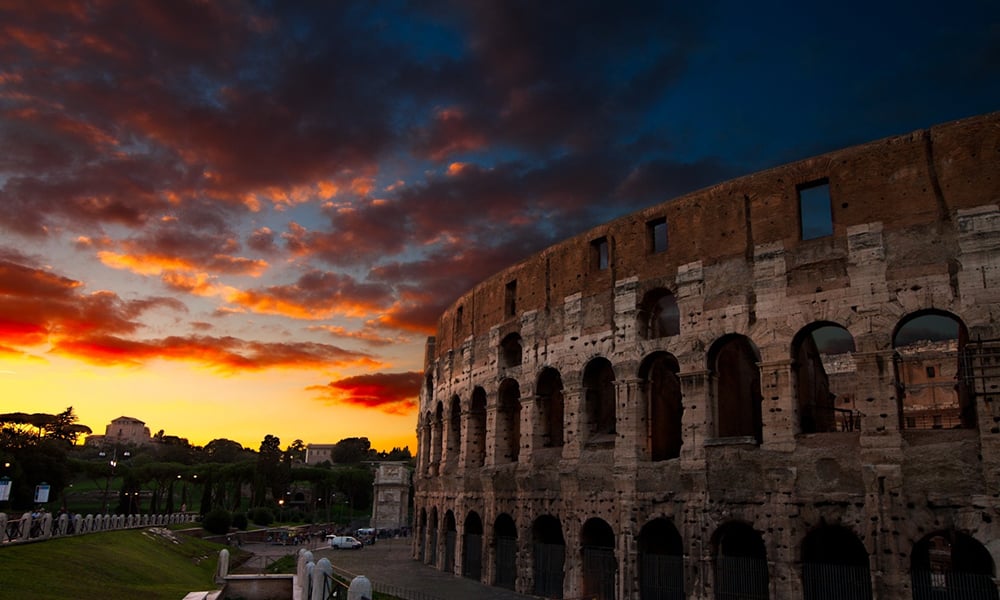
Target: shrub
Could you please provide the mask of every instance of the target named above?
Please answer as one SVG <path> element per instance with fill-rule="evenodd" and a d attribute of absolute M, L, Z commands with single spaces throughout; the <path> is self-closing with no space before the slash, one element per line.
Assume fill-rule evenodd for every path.
<path fill-rule="evenodd" d="M 232 520 L 231 514 L 227 511 L 220 508 L 209 511 L 204 517 L 202 523 L 205 530 L 215 534 L 223 534 L 228 533 Z"/>
<path fill-rule="evenodd" d="M 269 526 L 274 520 L 274 516 L 272 512 L 265 508 L 254 508 L 250 514 L 250 520 L 255 524 L 262 526 Z"/>
<path fill-rule="evenodd" d="M 246 530 L 248 525 L 247 514 L 240 512 L 233 515 L 232 520 L 232 526 L 240 530 Z"/>

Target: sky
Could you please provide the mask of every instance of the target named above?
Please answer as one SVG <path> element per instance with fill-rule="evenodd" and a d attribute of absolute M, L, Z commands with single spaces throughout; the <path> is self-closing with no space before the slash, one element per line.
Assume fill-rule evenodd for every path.
<path fill-rule="evenodd" d="M 334 2 L 0 0 L 0 412 L 60 412 L 68 406 L 96 433 L 123 414 L 198 445 L 223 437 L 257 450 L 264 435 L 319 444 L 365 435 L 377 449 L 416 445 L 416 408 L 425 344 L 442 310 L 477 282 L 549 245 L 618 216 L 742 175 L 836 149 L 1000 109 L 1000 4 L 994 0 L 843 2 L 604 2 L 339 0 Z"/>

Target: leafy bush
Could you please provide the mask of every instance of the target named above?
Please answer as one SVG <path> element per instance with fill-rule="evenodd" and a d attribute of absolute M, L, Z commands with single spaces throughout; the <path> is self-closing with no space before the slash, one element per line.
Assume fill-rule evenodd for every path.
<path fill-rule="evenodd" d="M 254 508 L 250 514 L 250 520 L 255 524 L 262 526 L 269 526 L 274 520 L 274 516 L 272 512 L 265 508 Z"/>
<path fill-rule="evenodd" d="M 202 523 L 205 530 L 215 534 L 223 534 L 228 533 L 232 522 L 232 517 L 229 512 L 220 508 L 209 511 L 204 517 Z"/>
<path fill-rule="evenodd" d="M 233 515 L 232 520 L 232 526 L 240 530 L 246 530 L 248 525 L 247 514 L 240 512 Z"/>

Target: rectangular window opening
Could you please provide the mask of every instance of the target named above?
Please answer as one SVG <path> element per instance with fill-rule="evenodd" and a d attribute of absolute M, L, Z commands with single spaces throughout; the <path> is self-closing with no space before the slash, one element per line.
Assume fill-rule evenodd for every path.
<path fill-rule="evenodd" d="M 604 270 L 608 268 L 609 264 L 609 249 L 607 237 L 602 237 L 591 242 L 591 270 Z"/>
<path fill-rule="evenodd" d="M 462 332 L 463 311 L 464 306 L 458 306 L 456 310 L 455 323 L 455 336 L 457 340 Z"/>
<path fill-rule="evenodd" d="M 516 315 L 517 307 L 516 303 L 517 287 L 517 280 L 512 281 L 507 283 L 505 290 L 505 312 L 506 316 L 512 316 Z"/>
<path fill-rule="evenodd" d="M 833 225 L 831 199 L 828 180 L 825 179 L 801 185 L 798 188 L 801 240 L 807 240 L 833 235 Z"/>
<path fill-rule="evenodd" d="M 929 366 L 927 367 L 926 368 L 926 374 L 928 378 L 934 378 L 936 375 L 934 366 Z"/>
<path fill-rule="evenodd" d="M 647 222 L 647 230 L 650 252 L 654 254 L 666 251 L 668 246 L 668 238 L 666 217 Z"/>

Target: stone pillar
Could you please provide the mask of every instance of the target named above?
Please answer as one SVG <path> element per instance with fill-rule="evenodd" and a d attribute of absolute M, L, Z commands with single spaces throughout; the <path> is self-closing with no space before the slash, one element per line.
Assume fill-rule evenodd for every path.
<path fill-rule="evenodd" d="M 646 457 L 648 429 L 648 422 L 645 395 L 642 389 L 644 381 L 637 378 L 615 380 L 616 412 L 616 441 L 614 449 L 614 462 L 617 467 L 627 467 L 630 471 L 635 469 L 638 462 Z"/>
<path fill-rule="evenodd" d="M 689 471 L 702 471 L 705 467 L 705 458 L 704 443 L 706 439 L 712 437 L 709 427 L 709 416 L 712 410 L 710 405 L 711 399 L 710 387 L 711 381 L 707 370 L 682 372 L 679 376 L 683 399 L 682 434 L 683 443 L 680 456 L 682 468 Z"/>
<path fill-rule="evenodd" d="M 798 429 L 796 404 L 792 387 L 792 359 L 784 359 L 759 363 L 761 381 L 763 434 L 762 447 L 768 450 L 783 452 L 793 452 L 795 448 L 795 434 Z"/>
<path fill-rule="evenodd" d="M 372 600 L 373 594 L 372 585 L 368 578 L 362 575 L 358 575 L 351 582 L 348 591 L 348 600 Z"/>
<path fill-rule="evenodd" d="M 220 550 L 219 554 L 218 565 L 215 579 L 216 583 L 220 583 L 224 582 L 229 572 L 230 560 L 230 553 L 226 548 Z"/>
<path fill-rule="evenodd" d="M 301 588 L 307 580 L 307 564 L 313 562 L 313 555 L 311 551 L 303 548 L 299 551 L 297 559 L 296 570 L 297 583 Z"/>
<path fill-rule="evenodd" d="M 330 561 L 326 558 L 321 558 L 314 567 L 311 574 L 311 586 L 309 600 L 324 600 L 328 597 L 325 593 L 328 578 L 332 578 L 333 569 Z"/>
<path fill-rule="evenodd" d="M 564 435 L 563 460 L 570 461 L 578 461 L 582 455 L 582 451 L 586 438 L 585 410 L 583 405 L 584 399 L 584 388 L 578 385 L 566 386 L 564 379 L 564 388 L 563 392 L 564 402 Z"/>
<path fill-rule="evenodd" d="M 542 437 L 540 431 L 540 417 L 538 396 L 531 394 L 521 396 L 520 401 L 521 406 L 520 415 L 520 438 L 519 463 L 531 466 L 533 454 L 542 447 Z M 521 386 L 522 390 L 532 390 L 534 386 Z"/>

